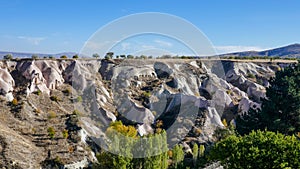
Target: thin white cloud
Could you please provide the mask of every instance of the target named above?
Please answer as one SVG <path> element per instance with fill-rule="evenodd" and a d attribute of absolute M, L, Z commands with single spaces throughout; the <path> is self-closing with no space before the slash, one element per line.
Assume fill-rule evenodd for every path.
<path fill-rule="evenodd" d="M 264 50 L 264 49 L 258 46 L 215 46 L 215 48 L 218 54 L 222 54 L 229 53 L 237 52 L 252 51 L 260 51 Z"/>
<path fill-rule="evenodd" d="M 46 39 L 46 37 L 35 37 L 21 36 L 16 37 L 19 39 L 23 39 L 30 43 L 34 45 L 39 45 L 42 41 Z"/>
<path fill-rule="evenodd" d="M 159 45 L 159 46 L 164 47 L 171 47 L 174 45 L 172 43 L 160 40 L 155 40 L 153 41 Z"/>
<path fill-rule="evenodd" d="M 141 45 L 141 48 L 144 49 L 151 49 L 156 48 L 154 46 L 150 45 Z"/>
<path fill-rule="evenodd" d="M 99 42 L 90 41 L 86 41 L 85 44 L 84 49 L 89 50 L 101 50 L 105 48 L 107 48 L 112 45 L 111 41 Z"/>
<path fill-rule="evenodd" d="M 130 49 L 131 47 L 131 43 L 123 42 L 125 43 L 121 43 L 122 50 L 125 51 Z"/>

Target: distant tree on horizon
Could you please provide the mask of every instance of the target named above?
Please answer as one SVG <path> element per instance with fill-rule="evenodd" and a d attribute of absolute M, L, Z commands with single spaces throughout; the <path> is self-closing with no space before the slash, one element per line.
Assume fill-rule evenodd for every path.
<path fill-rule="evenodd" d="M 9 60 L 13 59 L 13 55 L 11 54 L 5 54 L 7 55 L 3 56 L 3 59 L 8 60 Z"/>
<path fill-rule="evenodd" d="M 74 59 L 80 58 L 79 57 L 79 56 L 77 54 L 72 57 Z"/>
<path fill-rule="evenodd" d="M 33 59 L 38 59 L 40 57 L 38 55 L 34 54 L 30 57 Z"/>
<path fill-rule="evenodd" d="M 128 60 L 129 59 L 133 59 L 135 57 L 132 55 L 127 55 Z"/>
<path fill-rule="evenodd" d="M 92 57 L 97 59 L 101 57 L 100 56 L 98 53 L 94 53 L 92 56 Z"/>
<path fill-rule="evenodd" d="M 105 59 L 112 59 L 114 54 L 113 52 L 108 52 L 107 54 L 106 52 Z"/>

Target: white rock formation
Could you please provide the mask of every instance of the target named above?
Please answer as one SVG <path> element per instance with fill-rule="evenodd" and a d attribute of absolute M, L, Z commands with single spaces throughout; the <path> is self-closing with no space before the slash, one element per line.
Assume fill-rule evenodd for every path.
<path fill-rule="evenodd" d="M 208 111 L 207 120 L 205 124 L 206 125 L 213 125 L 219 127 L 224 127 L 224 126 L 218 113 L 215 108 L 211 107 L 208 107 Z"/>
<path fill-rule="evenodd" d="M 33 61 L 28 61 L 18 62 L 16 68 L 27 80 L 30 80 L 30 83 L 28 87 L 27 94 L 29 94 L 38 90 L 39 90 L 44 93 L 50 94 L 50 90 L 54 90 L 55 89 L 60 85 L 64 83 L 64 78 L 62 77 L 62 73 L 64 66 L 64 65 L 54 60 L 31 60 Z"/>
<path fill-rule="evenodd" d="M 5 97 L 7 101 L 12 101 L 14 97 L 13 97 L 12 93 L 14 89 L 15 82 L 11 75 L 10 74 L 7 70 L 8 69 L 4 69 L 0 68 L 0 94 L 4 96 Z"/>
<path fill-rule="evenodd" d="M 239 105 L 238 108 L 239 112 L 244 113 L 249 112 L 247 111 L 251 108 L 255 110 L 257 110 L 261 108 L 261 105 L 258 103 L 252 101 L 247 98 L 242 98 L 240 102 L 239 101 Z"/>

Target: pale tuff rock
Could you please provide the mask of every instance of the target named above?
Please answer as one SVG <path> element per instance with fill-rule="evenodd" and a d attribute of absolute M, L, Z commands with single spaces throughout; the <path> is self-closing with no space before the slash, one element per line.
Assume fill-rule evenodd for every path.
<path fill-rule="evenodd" d="M 153 131 L 152 127 L 148 124 L 141 124 L 143 125 L 138 125 L 137 128 L 137 130 L 140 136 L 143 136 L 149 134 L 149 133 L 153 133 Z"/>
<path fill-rule="evenodd" d="M 248 87 L 247 91 L 248 97 L 252 98 L 254 101 L 259 102 L 260 102 L 261 98 L 265 98 L 265 94 L 266 90 L 265 87 L 262 86 L 253 82 L 248 82 Z"/>
<path fill-rule="evenodd" d="M 158 78 L 167 78 L 171 76 L 173 72 L 173 71 L 166 63 L 160 62 L 155 62 L 154 67 L 156 73 Z"/>
<path fill-rule="evenodd" d="M 18 62 L 16 68 L 27 80 L 30 80 L 30 83 L 28 87 L 27 92 L 29 94 L 38 90 L 39 90 L 44 93 L 50 94 L 50 90 L 54 90 L 55 89 L 60 85 L 64 83 L 64 80 L 62 76 L 62 71 L 63 65 L 62 65 L 58 62 L 54 60 L 53 61 L 47 60 L 39 60 L 37 61 L 34 60 L 30 61 Z"/>
<path fill-rule="evenodd" d="M 212 107 L 208 107 L 208 111 L 207 120 L 205 124 L 205 126 L 213 124 L 215 126 L 220 127 L 224 127 L 224 126 L 218 113 L 215 108 Z"/>
<path fill-rule="evenodd" d="M 251 108 L 255 110 L 257 110 L 261 108 L 261 105 L 258 103 L 252 101 L 247 98 L 242 98 L 240 102 L 239 101 L 239 105 L 238 108 L 239 112 L 244 113 L 249 112 L 247 111 Z"/>
<path fill-rule="evenodd" d="M 215 95 L 214 93 L 212 100 L 214 100 L 216 105 L 219 105 L 223 107 L 232 107 L 233 105 L 231 97 L 224 91 L 220 89 L 218 89 L 215 91 Z"/>
<path fill-rule="evenodd" d="M 122 97 L 121 105 L 118 106 L 118 112 L 128 119 L 129 119 L 135 122 L 142 123 L 150 124 L 154 123 L 154 120 L 155 118 L 153 114 L 150 110 L 139 105 L 133 101 L 132 100 L 132 99 L 128 97 L 124 97 L 123 99 Z"/>
<path fill-rule="evenodd" d="M 10 74 L 5 67 L 4 69 L 0 68 L 0 69 L 0 94 L 5 96 L 5 97 L 7 101 L 11 101 L 13 100 L 13 96 L 12 93 L 14 89 L 15 82 L 11 75 Z"/>
<path fill-rule="evenodd" d="M 87 78 L 91 78 L 91 73 L 90 75 L 89 70 L 78 61 L 73 61 L 65 70 L 63 74 L 63 76 L 66 82 L 71 84 L 73 88 L 74 88 L 79 91 L 80 91 L 84 90 L 87 86 Z"/>
<path fill-rule="evenodd" d="M 232 90 L 233 94 L 234 92 L 238 97 L 239 95 L 238 99 L 245 98 L 249 97 L 248 96 L 247 93 L 246 93 L 242 91 L 238 88 L 237 87 L 233 87 Z"/>

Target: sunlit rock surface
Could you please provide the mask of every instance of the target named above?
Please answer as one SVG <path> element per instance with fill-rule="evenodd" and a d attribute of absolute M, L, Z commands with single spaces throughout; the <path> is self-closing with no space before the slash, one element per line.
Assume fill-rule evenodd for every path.
<path fill-rule="evenodd" d="M 186 152 L 190 152 L 194 141 L 203 144 L 214 141 L 214 133 L 217 128 L 225 128 L 223 121 L 232 122 L 240 114 L 247 113 L 249 109 L 260 109 L 261 98 L 265 97 L 266 87 L 270 86 L 267 79 L 275 75 L 275 72 L 285 67 L 289 63 L 261 63 L 239 62 L 222 60 L 203 60 L 133 59 L 123 60 L 69 59 L 63 60 L 59 59 L 39 60 L 24 59 L 15 61 L 0 61 L 0 96 L 7 101 L 11 101 L 15 98 L 19 99 L 16 107 L 11 107 L 4 101 L 0 110 L 1 115 L 0 122 L 2 130 L 0 130 L 0 141 L 8 147 L 7 152 L 0 163 L 7 164 L 10 160 L 21 165 L 23 159 L 36 168 L 40 168 L 42 162 L 46 161 L 49 151 L 52 158 L 59 154 L 67 166 L 83 167 L 96 158 L 93 150 L 106 146 L 111 141 L 106 136 L 106 131 L 112 122 L 119 120 L 126 125 L 133 125 L 140 136 L 152 134 L 159 128 L 166 129 L 169 147 L 179 143 L 183 145 Z M 21 151 L 12 144 L 23 145 L 26 152 L 35 151 L 30 157 L 16 157 Z M 47 128 L 54 127 L 60 138 L 55 142 L 48 138 Z M 67 127 L 74 142 L 61 138 L 61 132 Z M 50 120 L 49 115 L 51 111 L 55 112 L 55 118 Z M 49 96 L 55 96 L 55 100 L 51 100 Z M 88 145 L 93 149 L 84 149 Z M 78 126 L 73 126 L 72 123 L 78 123 Z M 24 164 L 25 168 L 31 167 Z M 8 132 L 13 134 L 7 136 Z M 45 150 L 49 150 L 48 154 Z"/>

